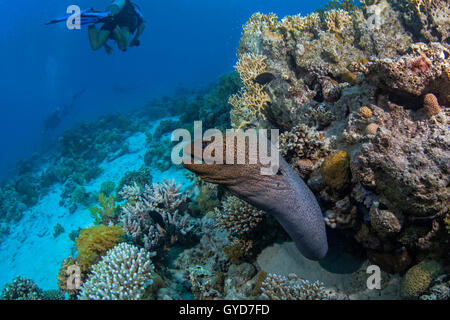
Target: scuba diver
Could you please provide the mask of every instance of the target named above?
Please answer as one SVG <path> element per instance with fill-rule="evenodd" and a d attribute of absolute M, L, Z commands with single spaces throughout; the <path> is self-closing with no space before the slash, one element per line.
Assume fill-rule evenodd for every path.
<path fill-rule="evenodd" d="M 92 9 L 86 9 L 74 15 L 70 14 L 46 23 L 48 25 L 64 22 L 72 22 L 75 18 L 79 18 L 80 25 L 88 28 L 89 39 L 92 50 L 97 50 L 103 47 L 109 55 L 113 49 L 106 43 L 110 39 L 116 41 L 118 48 L 122 51 L 126 51 L 128 47 L 140 46 L 139 38 L 142 34 L 145 28 L 143 16 L 138 6 L 129 0 L 114 0 L 105 12 L 96 11 Z M 103 23 L 103 26 L 98 30 L 96 26 L 99 23 Z"/>
<path fill-rule="evenodd" d="M 129 0 L 114 0 L 112 4 L 106 9 L 110 12 L 110 16 L 104 20 L 104 24 L 98 31 L 95 25 L 96 24 L 88 26 L 89 38 L 92 50 L 98 50 L 103 46 L 108 54 L 112 52 L 112 48 L 106 43 L 110 39 L 115 40 L 119 49 L 122 51 L 126 51 L 128 47 L 139 46 L 140 44 L 139 38 L 145 29 L 145 25 L 143 16 L 138 7 Z M 130 37 L 134 35 L 131 40 L 130 42 Z"/>

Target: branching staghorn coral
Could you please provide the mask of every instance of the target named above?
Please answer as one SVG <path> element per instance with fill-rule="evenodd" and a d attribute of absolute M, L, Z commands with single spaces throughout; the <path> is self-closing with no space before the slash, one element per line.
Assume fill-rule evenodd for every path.
<path fill-rule="evenodd" d="M 82 286 L 79 298 L 81 300 L 138 300 L 142 298 L 145 292 L 146 287 L 153 283 L 153 278 L 152 274 L 154 267 L 150 258 L 150 254 L 144 250 L 132 245 L 125 243 L 121 243 L 107 252 L 100 262 L 92 267 L 92 272 L 89 278 Z"/>
<path fill-rule="evenodd" d="M 153 187 L 146 186 L 144 193 L 144 198 L 149 205 L 154 206 L 154 210 L 160 209 L 160 213 L 165 211 L 161 210 L 161 206 L 163 206 L 165 210 L 170 211 L 168 212 L 173 213 L 186 201 L 186 197 L 180 192 L 181 185 L 179 184 L 177 185 L 173 179 L 171 183 L 164 179 L 160 184 L 153 184 Z"/>
<path fill-rule="evenodd" d="M 222 209 L 215 208 L 215 211 L 219 225 L 223 229 L 227 230 L 233 235 L 245 235 L 254 229 L 262 220 L 265 215 L 265 212 L 257 209 L 246 202 L 234 196 L 228 196 L 222 204 Z"/>
<path fill-rule="evenodd" d="M 145 190 L 141 191 L 138 186 L 124 188 L 120 195 L 129 202 L 122 209 L 122 214 L 121 219 L 125 232 L 136 243 L 144 246 L 146 250 L 153 251 L 166 248 L 167 246 L 192 237 L 191 233 L 195 226 L 189 221 L 190 216 L 181 212 L 187 200 L 186 196 L 179 192 L 180 185 L 176 185 L 174 180 L 170 183 L 165 180 L 159 184 L 155 184 L 151 187 L 145 185 Z"/>
<path fill-rule="evenodd" d="M 295 274 L 291 274 L 287 277 L 275 274 L 268 274 L 261 286 L 261 298 L 268 300 L 328 300 L 328 295 L 322 282 L 316 281 L 312 283 L 310 281 L 301 279 Z"/>
<path fill-rule="evenodd" d="M 139 186 L 138 186 L 135 181 L 133 186 L 127 186 L 129 185 L 124 186 L 122 190 L 119 193 L 120 196 L 124 199 L 132 203 L 135 203 L 139 198 L 141 194 L 141 190 Z"/>

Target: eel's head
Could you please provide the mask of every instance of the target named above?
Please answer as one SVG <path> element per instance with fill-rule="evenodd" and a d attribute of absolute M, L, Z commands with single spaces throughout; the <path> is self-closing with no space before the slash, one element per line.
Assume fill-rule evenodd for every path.
<path fill-rule="evenodd" d="M 219 150 L 213 151 L 209 154 L 204 152 L 210 142 L 206 142 L 202 140 L 197 140 L 185 146 L 184 150 L 185 160 L 182 162 L 184 167 L 197 175 L 206 182 L 228 186 L 235 185 L 239 183 L 244 183 L 247 181 L 251 181 L 253 177 L 260 175 L 260 170 L 261 166 L 258 164 L 248 164 L 248 157 L 246 154 L 246 164 L 236 164 L 236 162 L 232 164 L 225 164 L 226 154 L 226 145 L 225 140 Z M 215 151 L 223 153 L 223 163 L 213 163 Z M 194 147 L 197 142 L 201 149 L 201 159 L 194 151 Z M 236 160 L 237 152 L 237 148 L 235 148 L 235 160 Z"/>

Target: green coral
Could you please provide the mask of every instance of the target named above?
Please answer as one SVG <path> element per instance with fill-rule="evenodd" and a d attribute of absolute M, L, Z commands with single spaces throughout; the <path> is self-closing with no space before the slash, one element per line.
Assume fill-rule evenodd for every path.
<path fill-rule="evenodd" d="M 409 269 L 405 275 L 402 282 L 401 287 L 401 296 L 408 298 L 418 298 L 421 294 L 427 290 L 433 280 L 442 273 L 442 266 L 438 262 L 431 260 L 425 260 Z"/>
<path fill-rule="evenodd" d="M 116 205 L 116 198 L 114 195 L 110 195 L 107 199 L 103 193 L 99 193 L 98 197 L 99 197 L 99 207 L 90 207 L 89 210 L 91 212 L 91 216 L 94 220 L 95 224 L 107 224 L 115 219 L 120 206 Z"/>

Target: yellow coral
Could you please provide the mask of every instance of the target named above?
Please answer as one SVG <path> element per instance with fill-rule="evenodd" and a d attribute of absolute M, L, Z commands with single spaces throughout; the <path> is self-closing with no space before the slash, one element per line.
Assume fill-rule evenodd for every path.
<path fill-rule="evenodd" d="M 113 248 L 121 239 L 124 232 L 120 226 L 108 226 L 100 225 L 81 230 L 79 237 L 75 240 L 78 253 L 77 260 L 82 270 L 85 271 L 90 269 L 91 265 L 96 263 L 108 250 Z"/>
<path fill-rule="evenodd" d="M 264 111 L 267 104 L 271 102 L 270 96 L 264 91 L 264 86 L 255 83 L 248 86 L 239 93 L 235 95 L 230 98 L 230 104 L 234 107 L 240 107 L 244 106 L 250 110 L 252 114 L 256 116 L 260 116 L 265 119 Z"/>
<path fill-rule="evenodd" d="M 401 286 L 401 295 L 408 298 L 415 298 L 419 296 L 429 287 L 431 283 L 437 276 L 441 274 L 442 270 L 442 266 L 438 263 L 434 261 L 430 260 L 425 260 L 414 266 L 408 270 L 403 279 Z"/>
<path fill-rule="evenodd" d="M 365 118 L 371 118 L 373 114 L 371 110 L 371 109 L 366 106 L 362 106 L 364 107 L 361 107 L 359 111 L 360 111 L 360 115 Z"/>
<path fill-rule="evenodd" d="M 265 87 L 255 82 L 255 78 L 265 72 L 266 72 L 267 67 L 264 56 L 252 54 L 243 54 L 235 67 L 239 73 L 244 85 L 240 92 L 230 97 L 229 102 L 233 107 L 231 114 L 231 118 L 234 128 L 241 129 L 245 127 L 259 116 L 265 119 L 264 110 L 267 104 L 271 102 L 270 96 L 264 91 Z"/>
<path fill-rule="evenodd" d="M 335 189 L 339 190 L 345 187 L 349 183 L 350 179 L 350 158 L 348 154 L 344 151 L 338 151 L 324 160 L 320 169 L 322 177 L 325 183 L 329 186 Z"/>
<path fill-rule="evenodd" d="M 256 77 L 265 72 L 266 72 L 267 66 L 265 63 L 266 58 L 265 56 L 252 54 L 246 53 L 248 54 L 241 55 L 237 64 L 235 68 L 238 72 L 245 86 L 251 85 Z"/>
<path fill-rule="evenodd" d="M 107 198 L 105 196 L 103 193 L 99 193 L 98 198 L 99 196 L 99 204 L 101 208 L 95 207 L 91 207 L 89 208 L 91 215 L 95 222 L 96 225 L 101 223 L 106 224 L 112 220 L 115 216 L 118 206 L 116 206 L 116 197 L 112 195 Z"/>

